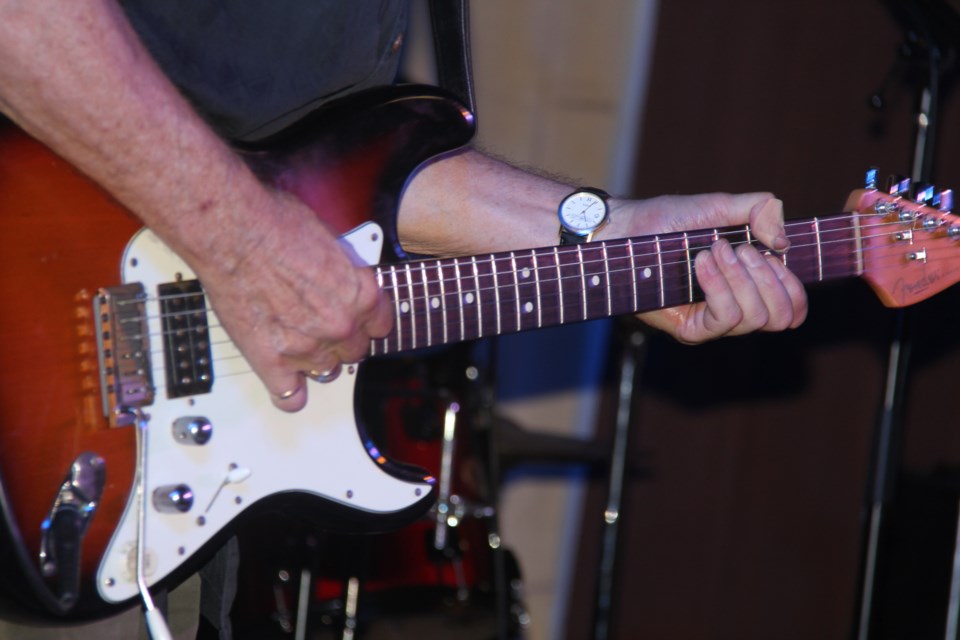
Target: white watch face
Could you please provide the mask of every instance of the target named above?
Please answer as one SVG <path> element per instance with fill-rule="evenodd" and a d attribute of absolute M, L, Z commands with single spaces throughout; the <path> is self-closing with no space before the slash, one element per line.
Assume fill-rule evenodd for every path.
<path fill-rule="evenodd" d="M 563 200 L 559 209 L 559 215 L 561 223 L 572 232 L 582 235 L 587 235 L 594 231 L 604 222 L 607 212 L 606 202 L 599 195 L 589 192 L 577 192 Z"/>

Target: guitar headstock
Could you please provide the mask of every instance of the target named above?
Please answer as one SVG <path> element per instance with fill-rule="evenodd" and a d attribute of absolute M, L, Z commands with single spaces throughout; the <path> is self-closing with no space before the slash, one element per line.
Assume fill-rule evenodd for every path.
<path fill-rule="evenodd" d="M 846 211 L 857 212 L 862 246 L 862 274 L 887 307 L 909 306 L 937 294 L 960 280 L 960 218 L 950 213 L 953 203 L 952 190 L 938 192 L 931 186 L 910 184 L 910 179 L 892 178 L 886 191 L 876 187 L 875 170 L 868 173 L 867 188 L 853 192 L 848 199 Z"/>

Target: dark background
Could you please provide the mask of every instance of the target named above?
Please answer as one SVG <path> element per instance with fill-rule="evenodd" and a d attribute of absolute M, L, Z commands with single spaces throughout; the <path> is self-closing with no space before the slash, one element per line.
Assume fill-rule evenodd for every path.
<path fill-rule="evenodd" d="M 633 417 L 631 459 L 644 461 L 647 475 L 629 480 L 622 524 L 613 631 L 614 638 L 849 638 L 855 627 L 861 566 L 864 506 L 894 314 L 882 307 L 865 284 L 854 280 L 811 289 L 809 320 L 801 329 L 785 334 L 728 339 L 697 348 L 683 347 L 662 336 L 652 336 Z M 662 0 L 634 194 L 771 190 L 784 200 L 788 217 L 803 218 L 840 211 L 850 191 L 862 186 L 864 170 L 875 165 L 885 174 L 911 172 L 916 89 L 902 73 L 888 84 L 884 111 L 871 110 L 867 99 L 882 86 L 904 40 L 903 30 L 880 1 Z M 960 439 L 955 402 L 960 366 L 960 292 L 951 290 L 913 308 L 906 316 L 912 337 L 902 446 L 898 454 L 897 498 L 887 511 L 877 637 L 942 637 L 956 503 L 952 467 L 960 464 Z M 587 512 L 568 624 L 568 639 L 590 638 L 600 519 Z M 933 177 L 942 188 L 960 184 L 960 164 L 954 154 L 960 141 L 960 104 L 955 91 L 944 91 Z M 591 487 L 588 511 L 602 512 L 604 491 L 599 481 Z M 932 473 L 946 469 L 945 480 L 931 481 Z"/>

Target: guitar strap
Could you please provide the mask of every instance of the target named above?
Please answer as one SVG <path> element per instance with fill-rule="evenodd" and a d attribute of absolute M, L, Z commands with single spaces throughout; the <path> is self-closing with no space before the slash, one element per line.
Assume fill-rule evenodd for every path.
<path fill-rule="evenodd" d="M 470 45 L 469 0 L 430 0 L 429 4 L 433 35 L 438 84 L 459 99 L 476 115 L 476 107 L 472 71 Z"/>

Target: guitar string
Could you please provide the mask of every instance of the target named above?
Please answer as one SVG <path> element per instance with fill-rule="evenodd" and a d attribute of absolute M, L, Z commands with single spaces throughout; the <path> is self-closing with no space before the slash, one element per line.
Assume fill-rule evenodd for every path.
<path fill-rule="evenodd" d="M 681 231 L 663 235 L 668 237 L 652 236 L 612 239 L 592 244 L 593 250 L 599 250 L 601 245 L 617 248 L 633 245 L 634 247 L 662 242 L 685 242 L 687 247 L 633 254 L 634 260 L 652 258 L 658 261 L 640 267 L 669 267 L 685 263 L 686 259 L 675 262 L 661 262 L 663 253 L 685 253 L 691 241 L 707 239 L 738 237 L 750 233 L 749 224 L 720 232 L 716 230 L 699 230 L 704 232 L 688 232 L 685 238 Z M 548 258 L 553 253 L 554 247 L 545 247 L 514 252 L 513 256 L 503 252 L 490 254 L 494 258 L 477 256 L 477 264 L 492 265 L 492 271 L 497 271 L 496 264 L 502 262 L 512 262 L 516 259 L 528 260 L 527 253 L 541 252 L 543 258 Z M 438 268 L 436 262 L 441 262 L 443 267 L 453 267 L 453 257 L 409 263 L 411 274 Z M 161 297 L 150 297 L 127 301 L 120 301 L 118 305 L 135 304 L 143 300 L 177 300 L 203 295 L 203 292 L 168 294 Z M 894 221 L 886 221 L 876 224 L 860 226 L 862 232 L 878 227 L 905 226 L 909 223 Z M 847 216 L 826 217 L 822 221 L 842 220 L 846 221 L 859 217 L 874 217 L 876 214 L 851 214 Z M 800 249 L 818 245 L 827 247 L 832 241 L 822 241 L 808 244 L 792 244 L 790 249 Z M 556 247 L 557 254 L 565 256 L 578 252 L 577 246 Z M 813 223 L 809 220 L 785 223 L 786 228 L 812 227 Z M 820 235 L 850 231 L 852 226 L 838 229 L 821 229 Z M 605 261 L 601 259 L 581 261 L 586 266 Z M 382 272 L 389 271 L 392 265 L 382 265 L 376 268 Z M 690 251 L 700 252 L 710 246 L 690 247 Z M 443 283 L 456 282 L 457 278 L 444 278 Z M 556 263 L 537 268 L 556 269 Z M 579 259 L 576 263 L 560 266 L 575 266 L 580 264 Z M 812 229 L 808 233 L 816 235 L 816 230 Z M 747 242 L 737 242 L 733 246 L 738 246 Z M 390 288 L 389 283 L 382 288 Z"/>
<path fill-rule="evenodd" d="M 214 378 L 224 379 L 253 373 L 246 361 L 229 338 L 222 341 L 211 340 L 211 345 L 219 347 L 212 350 L 212 361 L 219 368 Z M 441 334 L 429 345 L 423 343 L 410 345 L 406 339 L 401 343 L 399 334 L 394 332 L 384 338 L 378 338 L 370 340 L 370 353 L 383 350 L 381 345 L 388 345 L 387 350 L 393 352 L 408 350 L 416 347 L 437 346 L 445 343 Z M 541 298 L 541 307 L 545 314 L 555 316 L 562 303 L 559 291 Z M 165 389 L 168 385 L 160 380 L 166 380 L 164 366 L 160 359 L 156 357 L 152 365 L 154 385 L 159 390 Z M 429 317 L 429 313 L 415 312 L 412 317 L 405 317 L 404 322 L 406 326 Z M 445 317 L 445 322 L 457 326 L 466 319 L 461 312 L 454 312 L 455 317 L 451 319 Z M 231 360 L 240 360 L 242 364 L 238 367 L 227 371 L 222 370 L 223 364 Z M 229 355 L 218 354 L 219 349 L 225 344 L 236 351 Z M 529 329 L 534 327 L 524 327 L 521 319 L 515 330 Z M 154 356 L 161 355 L 163 351 L 162 347 L 151 351 Z M 495 305 L 493 301 L 481 303 L 488 307 Z M 468 340 L 479 336 L 467 335 Z M 211 329 L 216 329 L 218 325 L 212 325 Z M 453 342 L 460 341 L 456 338 Z"/>
<path fill-rule="evenodd" d="M 577 281 L 582 279 L 585 275 L 579 273 L 572 275 L 562 275 L 558 278 L 552 277 L 557 270 L 557 265 L 554 261 L 552 264 L 531 266 L 529 270 L 538 272 L 546 270 L 550 273 L 551 277 L 545 278 L 540 278 L 540 283 L 549 285 L 556 282 L 565 281 Z M 494 287 L 490 287 L 472 290 L 482 298 L 482 294 L 488 291 L 496 289 L 511 289 L 516 286 L 520 286 L 519 283 L 508 283 Z M 416 307 L 416 303 L 431 298 L 439 297 L 427 295 L 425 296 L 415 296 L 412 298 L 397 298 L 397 303 L 410 302 L 412 307 Z M 829 240 L 818 243 L 812 243 L 808 245 L 795 245 L 790 249 L 795 249 L 819 245 L 822 247 L 833 243 L 846 242 L 851 242 L 852 240 L 848 238 L 834 241 Z M 488 258 L 478 259 L 476 262 L 486 264 L 493 264 L 497 261 L 508 260 L 513 260 L 514 258 L 510 256 L 498 255 L 492 259 Z M 659 264 L 646 265 L 651 267 L 664 268 L 683 264 L 684 266 L 688 261 L 685 259 L 674 262 L 663 262 Z M 415 266 L 410 269 L 411 273 L 419 272 L 424 269 L 429 270 L 436 269 L 438 265 L 434 264 L 423 263 L 423 266 Z M 201 291 L 197 293 L 181 293 L 163 296 L 164 299 L 190 297 L 192 296 L 203 295 Z M 388 282 L 383 287 L 385 291 L 391 291 L 396 288 L 405 289 L 409 289 L 410 285 L 406 283 L 398 283 L 397 287 Z M 664 254 L 681 254 L 686 255 L 687 250 L 685 246 L 684 248 L 670 249 L 660 252 L 661 256 Z M 202 310 L 188 310 L 181 312 L 177 312 L 173 314 L 164 314 L 169 317 L 175 317 L 178 315 L 194 315 Z M 851 252 L 850 256 L 887 247 L 867 247 L 859 252 L 855 250 Z M 610 275 L 615 275 L 619 273 L 634 271 L 630 268 L 614 269 L 609 270 Z M 543 304 L 544 300 L 541 300 L 541 309 L 547 311 L 555 311 L 561 307 L 551 307 Z M 601 260 L 583 261 L 584 266 L 602 262 L 607 264 L 610 260 Z M 901 226 L 903 223 L 894 223 L 888 222 L 880 225 L 870 225 L 873 227 L 892 226 Z M 794 268 L 794 272 L 798 275 L 809 275 L 809 273 L 814 273 L 819 269 L 812 269 L 806 274 Z M 634 254 L 634 261 L 636 261 L 638 255 L 642 259 L 655 254 Z M 422 284 L 417 282 L 412 284 L 414 289 L 423 289 Z M 141 318 L 133 318 L 129 320 L 125 319 L 122 321 L 141 322 Z M 612 260 L 628 260 L 629 256 L 616 257 Z M 839 231 L 841 230 L 821 230 L 821 236 L 832 231 Z M 487 278 L 494 277 L 492 272 L 488 274 L 481 274 L 482 277 Z M 835 259 L 840 257 L 847 258 L 844 256 L 825 256 L 829 259 Z M 685 279 L 685 274 L 674 276 L 679 279 Z M 170 331 L 182 331 L 187 330 L 180 328 L 174 328 Z M 489 306 L 490 302 L 481 301 L 481 305 Z M 419 314 L 425 317 L 433 314 L 428 311 L 427 313 Z M 208 325 L 208 328 L 217 328 L 218 325 Z M 617 243 L 617 240 L 605 241 L 608 243 Z M 713 233 L 708 236 L 705 234 L 700 237 L 712 237 Z M 739 236 L 745 232 L 741 231 L 735 234 Z M 576 263 L 571 265 L 565 265 L 575 267 L 580 263 Z M 879 237 L 875 235 L 867 238 L 868 240 L 874 237 Z M 646 268 L 643 264 L 637 268 Z M 806 222 L 802 224 L 809 225 L 812 223 Z M 444 265 L 450 267 L 452 263 Z M 897 258 L 898 264 L 901 258 Z M 550 297 L 559 297 L 559 293 L 558 295 Z M 591 276 L 596 274 L 586 274 Z M 662 280 L 666 276 L 661 276 Z M 496 269 L 495 265 L 491 268 Z M 627 239 L 629 242 L 633 239 Z M 158 337 L 154 335 L 150 337 Z"/>
<path fill-rule="evenodd" d="M 549 314 L 554 313 L 563 306 L 563 298 L 560 294 L 560 288 L 558 287 L 557 291 L 540 299 L 540 303 L 541 311 L 545 311 Z M 424 308 L 424 312 L 418 312 L 415 304 L 411 304 L 411 312 L 410 317 L 405 317 L 406 324 L 415 323 L 418 319 L 430 317 L 433 314 L 422 305 Z M 395 332 L 383 338 L 371 339 L 371 352 L 375 349 L 378 344 L 387 345 L 387 342 L 392 339 L 397 343 L 397 350 L 400 350 L 400 335 Z M 240 359 L 246 364 L 246 361 L 237 349 L 232 355 L 221 355 L 213 358 L 214 362 L 222 364 L 224 361 Z M 225 372 L 218 372 L 217 377 L 224 378 L 248 374 L 252 372 L 249 368 Z M 828 245 L 832 243 L 849 242 L 854 241 L 850 238 L 845 238 L 840 240 L 815 243 L 811 243 L 808 245 L 792 245 L 790 249 L 797 248 Z M 905 227 L 905 223 L 886 222 L 878 224 L 865 226 L 861 226 L 861 233 L 865 229 L 880 227 Z M 562 280 L 571 280 L 576 281 L 582 279 L 583 274 L 575 274 L 553 279 L 541 279 L 541 283 L 548 282 L 559 282 Z M 554 264 L 532 267 L 530 268 L 538 271 L 546 270 L 552 274 L 557 272 L 557 263 Z M 217 347 L 226 344 L 233 346 L 234 350 L 236 347 L 228 337 L 224 340 L 215 341 L 211 339 L 211 352 L 215 346 Z M 154 364 L 151 368 L 156 374 L 155 379 L 164 379 L 163 365 Z M 862 254 L 869 250 L 886 249 L 890 247 L 861 247 L 860 251 L 854 250 L 848 255 Z M 409 288 L 409 284 L 399 282 L 396 288 L 391 284 L 384 285 L 384 289 L 389 291 L 397 288 L 402 289 Z M 863 236 L 860 241 L 864 242 L 879 237 L 889 237 L 888 233 L 876 234 L 869 236 Z M 495 263 L 496 260 L 513 259 L 511 256 L 499 255 L 501 256 L 494 256 L 493 259 L 483 259 L 484 262 Z M 414 272 L 418 269 L 436 269 L 436 264 L 429 264 L 425 261 L 422 267 L 414 267 L 410 272 Z M 678 253 L 687 254 L 687 247 L 677 249 L 669 249 L 659 253 Z M 686 265 L 689 261 L 685 258 L 677 262 L 663 263 L 664 268 L 668 264 L 672 266 L 681 265 Z M 480 299 L 479 304 L 486 307 L 493 306 L 497 303 L 492 300 L 486 300 Z M 187 297 L 191 296 L 202 295 L 202 293 L 173 294 L 176 297 Z M 743 236 L 746 232 L 746 228 L 743 231 L 729 232 L 723 235 L 732 235 Z M 902 262 L 903 256 L 892 256 L 897 262 L 897 269 Z M 159 355 L 163 353 L 163 348 L 151 350 L 152 355 Z M 515 283 L 511 284 L 499 285 L 500 289 L 506 288 L 510 289 L 517 285 Z M 219 324 L 209 324 L 207 329 L 223 329 Z M 424 300 L 432 296 L 426 296 L 419 298 L 415 296 L 410 302 L 413 303 L 419 300 Z M 165 389 L 167 385 L 162 383 L 154 384 L 158 390 Z M 844 231 L 827 229 L 820 232 L 821 236 L 832 231 Z M 458 316 L 458 320 L 462 323 L 464 318 L 462 309 Z M 714 237 L 715 234 L 704 234 L 699 237 Z M 835 259 L 848 256 L 828 256 L 826 257 Z M 635 269 L 625 269 L 615 270 L 620 272 L 627 271 L 632 271 Z M 626 243 L 635 243 L 634 239 L 626 239 Z M 606 241 L 607 243 L 618 242 L 617 240 Z M 608 262 L 606 259 L 593 262 Z M 420 284 L 414 284 L 414 288 L 419 288 Z M 212 311 L 208 311 L 209 315 L 215 315 Z M 811 222 L 805 222 L 804 224 L 810 226 Z M 518 326 L 516 330 L 520 330 L 524 327 Z M 558 304 L 553 307 L 550 302 Z M 893 267 L 882 267 L 880 270 Z M 815 272 L 819 269 L 812 269 L 811 272 Z M 490 287 L 485 290 L 491 290 L 495 287 Z M 413 345 L 413 347 L 420 346 L 427 346 L 425 345 Z M 484 277 L 492 277 L 491 273 Z M 746 242 L 734 243 L 737 244 L 745 244 Z M 196 311 L 185 312 L 188 313 L 196 313 Z M 572 247 L 574 252 L 578 248 Z M 628 259 L 624 256 L 621 260 Z M 873 272 L 879 271 L 875 268 Z M 482 289 L 476 292 L 481 293 Z M 442 344 L 442 341 L 435 343 Z M 478 262 L 482 261 L 478 258 Z M 395 298 L 399 303 L 399 299 Z"/>
<path fill-rule="evenodd" d="M 665 269 L 689 263 L 686 257 L 678 261 L 663 260 L 664 255 L 668 256 L 674 254 L 685 256 L 689 248 L 685 247 L 666 249 L 659 252 L 633 253 L 633 263 L 656 257 L 656 262 L 636 265 L 637 270 L 648 268 Z M 538 250 L 526 250 L 514 255 L 495 254 L 491 257 L 477 257 L 476 264 L 491 267 L 491 272 L 477 274 L 483 278 L 491 278 L 494 274 L 501 275 L 498 264 L 510 261 L 511 267 L 508 273 L 512 273 L 513 262 L 517 260 L 524 261 L 532 260 L 532 256 L 525 255 L 527 251 Z M 440 259 L 410 263 L 410 276 L 420 276 L 424 271 L 431 272 L 439 267 L 451 270 L 454 266 L 453 259 Z M 821 239 L 825 235 L 843 232 L 850 232 L 850 228 L 844 229 L 826 229 L 820 231 L 821 241 L 807 244 L 792 244 L 790 251 L 813 247 L 829 247 L 833 244 L 853 242 L 853 238 L 845 237 L 838 240 Z M 584 260 L 558 265 L 562 268 L 577 268 L 581 264 L 586 269 L 601 263 L 606 264 L 612 261 L 622 261 L 631 259 L 629 255 Z M 606 248 L 625 248 L 629 242 L 635 245 L 640 243 L 632 239 L 607 240 L 592 246 L 591 253 L 601 252 Z M 130 301 L 123 301 L 119 304 L 135 304 L 145 300 L 176 300 L 204 295 L 202 292 L 170 294 L 158 297 L 148 297 Z M 551 260 L 552 249 L 548 249 L 540 258 L 550 260 L 549 264 L 526 265 L 522 270 L 555 272 L 558 266 L 556 261 Z M 385 281 L 397 269 L 394 265 L 380 265 L 377 269 Z M 387 280 L 381 287 L 386 291 L 411 287 L 407 282 L 399 282 L 396 286 Z M 163 314 L 167 317 L 175 318 L 195 314 L 202 310 L 194 309 Z M 457 277 L 449 278 L 444 275 L 443 280 L 435 280 L 431 283 L 438 285 L 456 282 Z M 605 270 L 604 272 L 614 276 L 620 273 L 634 271 L 631 268 Z M 865 247 L 859 251 L 852 251 L 851 256 L 887 247 Z M 562 255 L 567 256 L 577 251 L 576 246 L 572 249 L 565 247 L 557 251 Z M 582 273 L 573 275 L 561 275 L 562 280 L 576 280 L 582 278 Z M 868 231 L 873 227 L 897 225 L 897 223 L 885 223 L 881 225 L 873 225 L 861 227 L 861 231 Z M 541 283 L 550 284 L 560 279 L 551 277 L 539 279 Z M 495 289 L 493 287 L 472 290 L 478 294 Z M 423 289 L 422 283 L 418 280 L 412 284 L 415 289 Z M 498 289 L 514 287 L 513 283 L 499 285 Z M 708 247 L 699 247 L 689 249 L 695 253 Z M 746 232 L 739 231 L 726 234 L 741 236 Z M 140 318 L 130 318 L 123 321 L 140 322 Z M 875 235 L 864 238 L 866 240 L 884 236 Z M 701 235 L 700 238 L 713 237 L 713 235 Z M 419 301 L 424 298 L 416 297 L 411 301 Z M 748 243 L 739 242 L 732 245 L 737 246 Z M 789 250 L 784 254 L 789 258 Z M 406 280 L 405 273 L 400 274 Z M 785 255 L 775 253 L 771 255 Z M 832 258 L 837 256 L 826 256 Z"/>
<path fill-rule="evenodd" d="M 710 230 L 700 230 L 689 232 L 671 232 L 666 234 L 611 239 L 590 245 L 596 247 L 602 244 L 617 246 L 630 244 L 634 246 L 640 246 L 662 242 L 687 242 L 709 239 L 712 241 L 720 238 L 741 237 L 745 234 L 752 234 L 749 224 L 732 228 L 727 227 Z M 565 256 L 577 252 L 577 245 L 559 247 L 543 247 L 512 252 L 520 259 L 526 259 L 525 253 L 542 252 L 545 257 L 555 250 L 561 255 Z M 410 263 L 412 271 L 436 268 L 435 261 L 448 262 L 443 266 L 452 266 L 453 257 L 434 260 L 426 260 Z M 493 259 L 477 256 L 477 262 L 484 264 L 502 261 L 512 261 L 514 258 L 506 252 L 496 252 Z M 174 300 L 203 295 L 202 291 L 162 295 L 163 300 Z M 857 217 L 874 217 L 874 214 L 855 214 L 822 218 L 826 221 L 835 220 L 851 220 Z M 875 225 L 861 225 L 861 232 L 876 227 L 904 225 L 908 223 L 886 221 Z M 787 221 L 784 228 L 810 227 L 813 223 L 809 220 L 803 221 Z M 148 297 L 127 301 L 119 301 L 119 305 L 136 304 L 143 300 L 156 300 L 160 297 Z M 653 251 L 634 255 L 634 259 L 653 257 L 664 252 Z M 841 229 L 825 229 L 821 233 L 849 231 L 849 227 Z M 817 242 L 806 245 L 791 245 L 791 249 L 816 246 Z M 691 249 L 697 251 L 709 248 L 709 244 Z M 392 265 L 383 265 L 379 268 L 387 268 Z M 681 251 L 686 249 L 679 249 L 666 252 Z M 663 266 L 673 266 L 672 262 Z M 446 279 L 446 283 L 455 279 Z M 817 233 L 812 230 L 808 233 Z M 658 266 L 658 264 L 645 266 Z M 584 265 L 592 263 L 588 261 Z"/>
<path fill-rule="evenodd" d="M 502 252 L 491 254 L 494 258 L 477 256 L 476 264 L 485 265 L 493 265 L 491 273 L 495 270 L 499 275 L 496 265 L 502 262 L 511 262 L 516 259 L 523 260 L 529 260 L 528 251 L 532 257 L 533 252 L 543 252 L 542 257 L 548 259 L 553 252 L 552 246 L 547 248 L 530 249 L 514 252 L 513 256 Z M 686 259 L 675 262 L 662 262 L 663 254 L 686 253 L 687 247 L 680 248 L 633 254 L 634 260 L 650 258 L 657 261 L 638 267 L 670 267 L 686 263 Z M 652 235 L 634 238 L 613 239 L 595 243 L 592 250 L 600 250 L 600 244 L 615 248 L 625 247 L 629 244 L 636 246 L 656 243 Z M 429 271 L 437 268 L 437 261 L 441 262 L 444 268 L 452 268 L 454 257 L 441 259 L 420 261 L 416 263 L 410 263 L 410 272 L 419 274 L 425 270 Z M 136 304 L 144 300 L 172 300 L 183 299 L 203 295 L 203 291 L 190 293 L 179 293 L 156 297 L 148 297 L 127 301 L 121 301 L 117 304 Z M 824 241 L 807 244 L 793 244 L 790 249 L 801 249 L 819 245 L 828 247 L 831 243 L 847 241 L 847 239 L 842 239 L 838 241 Z M 719 237 L 742 236 L 748 232 L 749 226 L 719 233 Z M 688 234 L 687 241 L 716 237 L 718 234 L 710 233 L 699 234 Z M 555 248 L 560 255 L 567 256 L 577 252 L 577 246 Z M 887 222 L 879 225 L 861 225 L 861 231 L 868 230 L 874 227 L 896 225 L 901 223 Z M 842 229 L 827 229 L 820 231 L 821 235 L 849 231 L 850 227 Z M 675 236 L 661 239 L 661 242 L 672 241 L 683 242 L 683 236 Z M 582 261 L 585 267 L 604 262 L 603 259 Z M 556 269 L 556 262 L 552 264 L 536 267 L 537 270 L 548 269 Z M 389 272 L 392 265 L 382 265 L 376 268 L 383 273 Z M 793 223 L 787 226 L 810 226 L 811 222 Z M 456 282 L 457 278 L 443 278 L 443 284 Z M 690 248 L 694 252 L 709 248 L 708 246 Z M 581 260 L 575 263 L 560 266 L 578 266 Z M 387 282 L 382 288 L 388 289 L 392 286 Z M 196 311 L 185 310 L 181 313 L 188 314 Z M 738 242 L 733 245 L 738 246 L 747 242 Z M 176 318 L 176 314 L 169 314 Z M 480 276 L 487 277 L 486 273 Z M 535 268 L 531 265 L 530 269 Z"/>
<path fill-rule="evenodd" d="M 423 300 L 427 298 L 410 299 L 411 309 L 401 316 L 403 325 L 410 328 L 430 322 L 429 317 L 437 315 L 423 304 L 417 305 L 417 300 Z M 561 308 L 570 308 L 560 293 L 559 287 L 556 291 L 544 296 L 539 299 L 539 307 L 540 315 L 546 314 L 549 318 L 555 316 Z M 463 324 L 466 319 L 464 312 L 471 308 L 460 306 L 453 321 L 444 316 L 444 321 L 448 326 Z M 400 331 L 395 331 L 386 337 L 371 340 L 372 349 L 375 344 L 387 344 L 391 339 L 399 343 L 402 336 Z M 495 301 L 486 299 L 481 296 L 478 302 L 481 308 L 491 309 L 495 312 L 500 308 Z M 226 343 L 232 345 L 232 341 L 228 338 L 224 340 L 215 340 L 209 336 L 211 350 Z M 154 341 L 157 347 L 151 350 L 153 356 L 164 354 L 164 346 L 161 341 Z M 207 330 L 221 329 L 220 325 L 212 323 L 207 326 Z M 523 327 L 523 320 L 518 320 L 516 331 L 531 327 Z M 581 280 L 581 275 L 564 277 L 565 280 Z M 226 356 L 227 359 L 243 357 L 237 351 L 234 355 Z M 572 308 L 578 308 L 581 297 L 578 292 L 577 301 Z M 214 362 L 223 362 L 224 356 L 213 358 Z M 442 338 L 430 343 L 443 343 Z M 510 302 L 515 305 L 520 304 L 516 299 Z M 507 317 L 513 320 L 513 310 Z M 677 279 L 685 280 L 684 276 L 678 276 Z M 511 285 L 504 285 L 509 289 L 514 287 Z M 628 313 L 633 310 L 627 310 L 623 313 Z M 810 270 L 814 274 L 817 270 Z M 418 344 L 413 346 L 427 346 Z M 804 275 L 802 272 L 797 275 Z M 542 284 L 546 281 L 542 280 Z"/>

